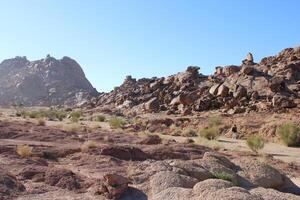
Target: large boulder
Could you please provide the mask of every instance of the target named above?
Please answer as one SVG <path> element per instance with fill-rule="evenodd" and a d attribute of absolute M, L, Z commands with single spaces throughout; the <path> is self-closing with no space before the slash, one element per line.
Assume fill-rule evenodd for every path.
<path fill-rule="evenodd" d="M 65 189 L 72 190 L 76 190 L 81 188 L 81 184 L 82 180 L 74 173 L 70 170 L 61 168 L 48 168 L 46 172 L 45 173 L 45 183 L 50 185 Z"/>
<path fill-rule="evenodd" d="M 282 174 L 277 170 L 269 165 L 262 162 L 247 158 L 240 158 L 235 160 L 235 164 L 239 166 L 240 170 L 237 173 L 239 176 L 238 182 L 239 186 L 247 188 L 253 187 L 257 187 L 272 188 L 277 189 L 281 187 L 284 183 L 284 178 Z"/>
<path fill-rule="evenodd" d="M 260 187 L 259 187 L 251 190 L 250 193 L 259 197 L 263 198 L 263 200 L 300 200 L 300 196 L 299 195 L 295 195 L 293 194 L 280 192 L 276 190 L 272 189 L 267 189 Z"/>
<path fill-rule="evenodd" d="M 298 106 L 294 103 L 293 99 L 283 95 L 277 94 L 273 96 L 272 101 L 272 106 L 275 108 L 292 108 Z"/>
<path fill-rule="evenodd" d="M 99 187 L 96 191 L 97 194 L 100 194 L 104 196 L 108 199 L 119 199 L 128 189 L 128 184 L 132 183 L 126 178 L 120 175 L 116 174 L 105 174 L 102 179 Z"/>
<path fill-rule="evenodd" d="M 155 112 L 159 111 L 160 105 L 159 101 L 157 97 L 153 97 L 153 98 L 149 100 L 149 101 L 145 103 L 145 110 L 148 112 Z"/>
<path fill-rule="evenodd" d="M 213 95 L 217 95 L 218 93 L 218 89 L 220 86 L 220 84 L 216 84 L 214 85 L 209 89 L 209 93 Z"/>
<path fill-rule="evenodd" d="M 229 92 L 229 88 L 223 84 L 220 86 L 219 86 L 217 94 L 217 96 L 225 97 L 228 96 Z"/>
<path fill-rule="evenodd" d="M 252 194 L 248 191 L 242 188 L 236 187 L 231 183 L 227 181 L 215 179 L 209 179 L 198 183 L 194 185 L 193 189 L 189 189 L 177 187 L 170 187 L 155 195 L 153 199 L 156 200 L 167 200 L 165 199 L 180 200 L 186 199 L 193 200 L 197 200 L 201 199 L 210 200 L 263 200 L 262 198 Z"/>
<path fill-rule="evenodd" d="M 169 163 L 169 164 L 174 167 L 181 169 L 187 174 L 192 177 L 198 179 L 198 181 L 201 181 L 215 177 L 211 174 L 211 173 L 200 165 L 196 160 L 194 161 L 192 161 L 174 160 Z"/>
<path fill-rule="evenodd" d="M 154 175 L 150 178 L 150 186 L 152 194 L 153 195 L 157 194 L 162 191 L 166 189 L 172 187 L 176 187 L 191 188 L 199 181 L 195 178 L 194 178 L 187 176 L 178 174 L 174 172 L 168 171 L 161 171 Z"/>

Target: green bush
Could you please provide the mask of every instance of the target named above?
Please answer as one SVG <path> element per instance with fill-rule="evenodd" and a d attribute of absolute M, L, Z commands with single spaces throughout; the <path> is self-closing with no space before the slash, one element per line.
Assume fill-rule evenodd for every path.
<path fill-rule="evenodd" d="M 123 127 L 126 123 L 123 119 L 115 117 L 113 119 L 112 117 L 109 121 L 109 124 L 111 128 L 123 128 Z"/>
<path fill-rule="evenodd" d="M 223 180 L 232 182 L 233 180 L 233 175 L 230 174 L 225 172 L 217 172 L 213 174 L 214 177 L 218 179 L 222 179 Z"/>
<path fill-rule="evenodd" d="M 213 140 L 217 138 L 219 135 L 219 128 L 214 126 L 213 127 L 205 128 L 201 130 L 200 131 L 200 136 L 205 138 L 209 140 Z"/>
<path fill-rule="evenodd" d="M 295 124 L 289 123 L 284 123 L 286 124 L 282 124 L 277 130 L 278 133 L 282 141 L 288 146 L 296 146 L 300 145 L 299 143 L 300 139 L 300 127 L 296 126 Z"/>
<path fill-rule="evenodd" d="M 75 112 L 71 112 L 70 115 L 71 121 L 75 123 L 78 122 L 80 117 L 82 117 L 82 112 L 80 111 L 73 111 Z"/>
<path fill-rule="evenodd" d="M 106 117 L 102 115 L 98 115 L 96 118 L 96 121 L 100 122 L 104 122 L 106 119 Z"/>
<path fill-rule="evenodd" d="M 250 149 L 254 152 L 256 153 L 264 147 L 264 142 L 263 138 L 257 135 L 253 135 L 247 138 L 247 144 Z"/>
<path fill-rule="evenodd" d="M 51 109 L 47 110 L 32 111 L 28 112 L 24 111 L 18 112 L 17 111 L 16 116 L 25 118 L 28 117 L 34 119 L 46 118 L 51 121 L 53 121 L 57 120 L 62 121 L 65 117 L 66 119 L 66 113 L 63 111 Z"/>

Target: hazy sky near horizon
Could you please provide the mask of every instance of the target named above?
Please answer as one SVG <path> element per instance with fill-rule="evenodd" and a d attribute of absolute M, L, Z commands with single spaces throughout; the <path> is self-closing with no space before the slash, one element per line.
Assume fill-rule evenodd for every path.
<path fill-rule="evenodd" d="M 75 59 L 82 67 L 87 77 L 98 91 L 109 91 L 122 83 L 126 75 L 131 75 L 136 78 L 170 75 L 184 70 L 188 65 L 196 65 L 201 67 L 201 72 L 205 74 L 213 73 L 215 66 L 219 65 L 240 64 L 250 50 L 254 55 L 254 59 L 258 61 L 265 56 L 276 54 L 284 48 L 300 45 L 300 0 L 254 0 L 250 1 L 236 0 L 211 0 L 207 1 L 193 0 L 64 0 L 0 0 L 0 60 L 18 56 L 26 56 L 31 60 L 44 58 L 48 53 L 56 58 L 60 58 L 66 55 Z"/>

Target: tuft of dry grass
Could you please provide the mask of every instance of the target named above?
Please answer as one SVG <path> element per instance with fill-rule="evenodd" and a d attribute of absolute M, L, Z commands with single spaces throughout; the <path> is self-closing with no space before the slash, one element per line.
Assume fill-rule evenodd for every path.
<path fill-rule="evenodd" d="M 40 126 L 45 126 L 46 125 L 46 121 L 45 120 L 41 118 L 42 119 L 37 119 L 37 125 Z"/>
<path fill-rule="evenodd" d="M 126 123 L 126 122 L 125 120 L 121 118 L 114 117 L 109 120 L 109 124 L 112 129 L 123 128 Z"/>
<path fill-rule="evenodd" d="M 213 127 L 204 128 L 201 130 L 200 131 L 200 136 L 209 140 L 213 140 L 217 139 L 218 135 L 219 137 L 220 132 L 218 127 L 212 126 Z"/>
<path fill-rule="evenodd" d="M 32 154 L 33 147 L 31 147 L 27 145 L 18 145 L 16 149 L 17 154 L 23 158 L 27 158 L 31 156 Z"/>
<path fill-rule="evenodd" d="M 248 147 L 254 152 L 256 153 L 264 147 L 264 142 L 263 138 L 257 135 L 253 135 L 249 137 L 248 137 L 246 142 L 247 142 Z"/>
<path fill-rule="evenodd" d="M 64 131 L 73 132 L 79 132 L 83 131 L 83 128 L 78 124 L 72 124 L 70 125 L 64 125 L 63 128 Z"/>
<path fill-rule="evenodd" d="M 82 152 L 88 152 L 89 149 L 96 148 L 97 147 L 97 143 L 96 142 L 92 140 L 87 140 L 89 141 L 86 141 L 82 144 L 80 148 Z"/>
<path fill-rule="evenodd" d="M 201 137 L 199 137 L 197 141 L 197 143 L 203 146 L 213 149 L 213 150 L 218 151 L 222 149 L 224 149 L 224 147 L 219 141 L 215 140 L 211 140 Z"/>
<path fill-rule="evenodd" d="M 198 134 L 196 130 L 189 128 L 188 129 L 184 129 L 182 133 L 183 136 L 188 137 L 194 137 L 198 136 Z"/>

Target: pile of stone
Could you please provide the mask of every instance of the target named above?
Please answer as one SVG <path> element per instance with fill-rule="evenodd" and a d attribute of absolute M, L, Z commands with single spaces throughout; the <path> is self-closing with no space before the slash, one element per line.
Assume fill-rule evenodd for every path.
<path fill-rule="evenodd" d="M 275 56 L 268 57 L 262 59 L 261 63 L 254 63 L 253 56 L 250 52 L 240 66 L 231 65 L 222 67 L 218 66 L 214 74 L 209 76 L 199 73 L 199 67 L 194 66 L 190 66 L 183 72 L 167 77 L 158 78 L 154 77 L 149 79 L 145 78 L 137 80 L 128 75 L 124 82 L 120 87 L 116 87 L 112 92 L 103 94 L 91 102 L 91 107 L 104 106 L 125 111 L 137 112 L 136 113 L 165 111 L 169 114 L 174 114 L 179 113 L 186 115 L 196 112 L 217 109 L 231 114 L 255 111 L 270 110 L 277 111 L 296 107 L 300 92 L 300 48 L 287 48 Z"/>

